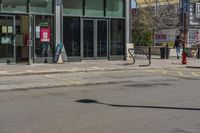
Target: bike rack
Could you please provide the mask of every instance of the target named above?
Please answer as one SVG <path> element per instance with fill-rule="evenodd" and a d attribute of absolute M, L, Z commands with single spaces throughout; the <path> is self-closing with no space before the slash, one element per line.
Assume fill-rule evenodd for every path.
<path fill-rule="evenodd" d="M 133 62 L 132 63 L 128 63 L 124 65 L 131 65 L 135 64 L 136 60 L 135 54 L 136 55 L 141 55 L 146 56 L 144 57 L 148 60 L 148 64 L 142 65 L 138 65 L 141 67 L 150 66 L 151 62 L 151 60 L 147 53 L 144 49 L 140 48 L 129 48 L 128 51 L 130 55 L 130 59 L 131 57 L 133 60 Z"/>

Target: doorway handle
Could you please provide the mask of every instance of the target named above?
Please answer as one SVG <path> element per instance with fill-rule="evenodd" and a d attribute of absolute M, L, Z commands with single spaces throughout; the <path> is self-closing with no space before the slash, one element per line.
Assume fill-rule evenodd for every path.
<path fill-rule="evenodd" d="M 32 40 L 27 40 L 27 46 L 32 46 Z"/>

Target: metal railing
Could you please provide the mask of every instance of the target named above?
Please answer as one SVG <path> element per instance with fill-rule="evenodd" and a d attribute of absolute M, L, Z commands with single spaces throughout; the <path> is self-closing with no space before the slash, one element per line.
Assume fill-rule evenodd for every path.
<path fill-rule="evenodd" d="M 132 58 L 132 63 L 127 63 L 126 65 L 136 64 L 135 63 L 137 58 L 138 59 L 143 59 L 148 61 L 148 64 L 140 65 L 138 65 L 142 67 L 149 66 L 150 66 L 151 62 L 150 54 L 151 55 L 149 50 L 149 54 L 146 53 L 148 52 L 141 48 L 129 48 L 128 51 L 130 55 L 131 60 Z"/>

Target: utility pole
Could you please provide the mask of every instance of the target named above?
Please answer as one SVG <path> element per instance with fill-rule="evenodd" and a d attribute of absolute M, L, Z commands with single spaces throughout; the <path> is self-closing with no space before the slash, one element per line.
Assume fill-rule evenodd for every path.
<path fill-rule="evenodd" d="M 188 28 L 189 28 L 188 24 L 189 20 L 188 22 L 189 16 L 188 17 L 189 9 L 189 5 L 190 1 L 188 0 L 182 0 L 181 6 L 182 8 L 182 29 L 184 30 L 182 30 L 184 42 L 182 43 L 183 47 L 182 58 L 182 64 L 187 64 L 187 62 L 185 48 L 186 47 L 188 38 L 187 39 L 188 35 Z"/>
<path fill-rule="evenodd" d="M 188 36 L 189 20 L 188 22 L 189 18 L 189 6 L 190 0 L 182 0 L 181 6 L 182 8 L 182 13 L 181 11 L 182 15 L 182 31 L 184 42 L 185 40 L 184 46 L 187 46 Z"/>

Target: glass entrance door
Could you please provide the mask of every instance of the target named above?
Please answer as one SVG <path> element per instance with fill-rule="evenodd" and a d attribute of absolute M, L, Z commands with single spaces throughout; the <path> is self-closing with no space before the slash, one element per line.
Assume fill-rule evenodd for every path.
<path fill-rule="evenodd" d="M 108 53 L 108 26 L 107 21 L 103 20 L 98 20 L 97 23 L 97 57 L 107 57 Z"/>
<path fill-rule="evenodd" d="M 94 21 L 92 20 L 84 20 L 83 29 L 83 44 L 84 52 L 83 54 L 84 58 L 94 57 Z"/>
<path fill-rule="evenodd" d="M 9 16 L 5 15 L 7 16 L 0 16 L 0 61 L 4 60 L 5 61 L 13 62 L 15 63 L 16 62 L 16 58 L 15 53 L 16 53 L 15 44 L 15 16 Z"/>
<path fill-rule="evenodd" d="M 96 59 L 101 58 L 107 58 L 108 56 L 108 24 L 107 20 L 100 20 L 94 19 L 96 20 L 89 19 L 85 19 L 87 20 L 83 20 L 83 52 L 83 56 L 85 59 L 88 58 Z"/>

